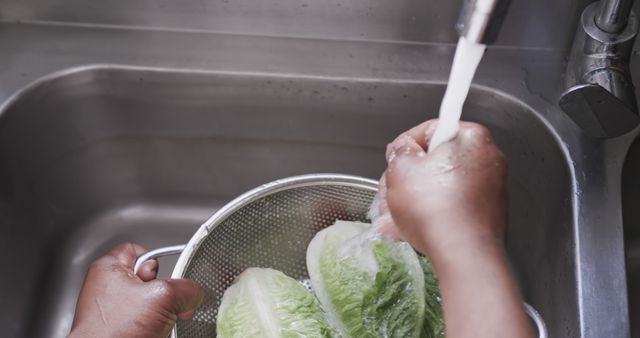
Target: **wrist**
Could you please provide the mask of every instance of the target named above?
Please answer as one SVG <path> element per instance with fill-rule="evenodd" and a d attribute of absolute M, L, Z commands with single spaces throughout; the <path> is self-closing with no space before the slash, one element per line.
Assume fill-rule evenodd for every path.
<path fill-rule="evenodd" d="M 465 217 L 457 217 L 455 216 L 448 219 L 432 220 L 425 222 L 418 228 L 420 232 L 416 238 L 420 238 L 417 249 L 435 260 L 453 260 L 471 258 L 476 255 L 483 257 L 492 256 L 504 253 L 504 231 L 506 222 L 493 221 L 489 220 L 483 221 L 476 219 L 469 219 Z"/>
<path fill-rule="evenodd" d="M 429 256 L 439 279 L 444 280 L 451 278 L 457 278 L 476 275 L 478 272 L 492 270 L 495 268 L 502 269 L 502 267 L 508 267 L 508 261 L 504 246 L 496 241 L 472 241 L 449 246 L 447 250 L 441 250 Z"/>
<path fill-rule="evenodd" d="M 93 327 L 87 327 L 80 325 L 81 326 L 73 327 L 67 338 L 105 338 L 117 337 L 119 336 L 111 333 L 104 327 L 99 328 Z"/>

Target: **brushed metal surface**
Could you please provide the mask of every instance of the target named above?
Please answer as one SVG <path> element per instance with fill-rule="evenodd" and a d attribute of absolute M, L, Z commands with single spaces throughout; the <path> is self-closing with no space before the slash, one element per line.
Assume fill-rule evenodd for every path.
<path fill-rule="evenodd" d="M 138 0 L 134 2 L 123 0 L 99 1 L 66 0 L 1 0 L 0 20 L 11 22 L 47 21 L 170 29 L 181 29 L 256 35 L 306 37 L 335 39 L 378 40 L 455 43 L 457 36 L 453 27 L 462 6 L 462 0 L 400 0 L 396 1 L 378 0 L 273 0 L 257 2 L 253 0 L 186 0 L 178 1 L 156 0 Z M 500 45 L 539 48 L 569 48 L 581 11 L 591 0 L 558 1 L 554 0 L 513 0 L 504 23 L 505 28 L 498 35 L 496 43 Z"/>
<path fill-rule="evenodd" d="M 117 242 L 134 239 L 152 248 L 186 241 L 206 218 L 237 194 L 276 178 L 311 172 L 331 171 L 377 178 L 385 163 L 380 152 L 396 133 L 436 114 L 453 55 L 454 24 L 460 2 L 412 1 L 400 2 L 352 1 L 350 10 L 329 10 L 330 2 L 307 4 L 290 0 L 257 5 L 246 1 L 163 1 L 109 2 L 0 0 L 0 263 L 10 275 L 0 279 L 0 327 L 5 337 L 64 337 L 68 329 L 77 292 L 87 264 Z M 629 337 L 629 328 L 638 326 L 638 315 L 629 319 L 628 310 L 638 306 L 637 297 L 628 299 L 627 280 L 633 296 L 636 282 L 634 228 L 638 223 L 626 215 L 636 199 L 633 194 L 635 151 L 627 157 L 626 176 L 621 176 L 627 150 L 638 134 L 638 129 L 620 138 L 598 140 L 585 135 L 557 106 L 566 58 L 580 13 L 589 1 L 513 1 L 497 46 L 490 47 L 481 64 L 463 118 L 487 123 L 507 154 L 510 167 L 511 223 L 509 250 L 527 300 L 545 316 L 552 337 Z M 637 55 L 631 55 L 631 72 L 637 75 Z"/>
<path fill-rule="evenodd" d="M 627 277 L 627 283 L 629 299 L 631 334 L 633 338 L 640 337 L 640 320 L 637 320 L 640 316 L 640 214 L 638 206 L 640 199 L 640 180 L 638 180 L 637 175 L 640 170 L 640 139 L 636 139 L 630 148 L 623 168 L 621 186 L 622 184 L 623 209 L 624 231 L 626 251 Z"/>
<path fill-rule="evenodd" d="M 63 336 L 69 328 L 75 297 L 88 263 L 110 246 L 125 239 L 138 240 L 150 248 L 184 242 L 202 221 L 195 220 L 224 201 L 268 181 L 297 174 L 333 172 L 376 178 L 384 168 L 383 146 L 400 131 L 436 114 L 445 86 L 430 82 L 373 80 L 216 72 L 190 72 L 140 68 L 90 67 L 53 76 L 34 85 L 6 105 L 0 120 L 0 177 L 4 199 L 23 220 L 9 219 L 19 228 L 32 224 L 25 235 L 41 244 L 32 259 L 22 258 L 20 264 L 36 269 L 31 290 L 4 292 L 0 297 L 11 304 L 28 301 L 25 317 L 15 319 L 27 324 L 25 336 Z M 531 109 L 516 100 L 488 88 L 476 88 L 471 92 L 465 117 L 488 125 L 509 160 L 510 217 L 509 250 L 528 301 L 548 320 L 550 333 L 567 329 L 577 334 L 576 262 L 570 173 L 564 152 L 545 123 Z M 197 213 L 182 209 L 197 206 Z M 149 238 L 144 235 L 156 226 Z"/>

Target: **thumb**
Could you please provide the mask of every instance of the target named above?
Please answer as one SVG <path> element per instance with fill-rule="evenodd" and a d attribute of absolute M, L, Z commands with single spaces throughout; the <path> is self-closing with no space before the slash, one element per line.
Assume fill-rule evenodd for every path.
<path fill-rule="evenodd" d="M 189 319 L 194 315 L 197 308 L 202 302 L 204 295 L 204 290 L 199 284 L 191 280 L 185 279 L 172 279 L 168 280 L 162 281 L 169 297 L 168 298 L 168 310 L 177 315 L 181 320 Z"/>

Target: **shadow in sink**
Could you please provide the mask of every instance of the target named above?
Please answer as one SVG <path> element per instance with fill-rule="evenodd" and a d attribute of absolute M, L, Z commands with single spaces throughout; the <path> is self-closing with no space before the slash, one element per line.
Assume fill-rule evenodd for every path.
<path fill-rule="evenodd" d="M 385 167 L 383 153 L 386 143 L 400 132 L 436 114 L 444 89 L 444 84 L 233 73 L 199 73 L 143 69 L 92 67 L 53 76 L 34 85 L 6 105 L 0 116 L 0 261 L 13 278 L 3 278 L 0 285 L 1 323 L 14 337 L 63 337 L 68 332 L 76 296 L 88 264 L 118 242 L 132 240 L 154 247 L 185 242 L 200 224 L 224 202 L 253 187 L 275 179 L 303 173 L 334 172 L 377 178 Z M 526 298 L 546 319 L 552 336 L 578 336 L 571 182 L 566 159 L 554 135 L 530 108 L 516 100 L 486 88 L 473 88 L 466 107 L 465 119 L 479 121 L 489 126 L 509 162 L 510 213 L 509 250 Z"/>
<path fill-rule="evenodd" d="M 631 338 L 640 338 L 640 231 L 640 209 L 637 204 L 640 200 L 640 182 L 639 178 L 640 168 L 640 139 L 636 139 L 630 148 L 624 164 L 622 176 L 622 205 L 625 245 L 628 297 Z"/>

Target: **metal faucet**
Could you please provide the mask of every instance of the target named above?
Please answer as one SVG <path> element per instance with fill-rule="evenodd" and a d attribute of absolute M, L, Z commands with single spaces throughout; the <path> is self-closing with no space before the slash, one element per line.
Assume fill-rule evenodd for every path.
<path fill-rule="evenodd" d="M 629 67 L 629 61 L 638 28 L 638 19 L 632 10 L 633 0 L 601 0 L 586 7 L 582 14 L 581 20 L 573 44 L 565 76 L 565 91 L 561 94 L 559 105 L 587 134 L 601 138 L 609 138 L 619 136 L 630 131 L 640 124 L 635 94 Z"/>
<path fill-rule="evenodd" d="M 458 20 L 456 24 L 456 29 L 461 36 L 472 42 L 484 44 L 489 44 L 494 42 L 496 38 L 511 0 L 465 0 Z"/>

